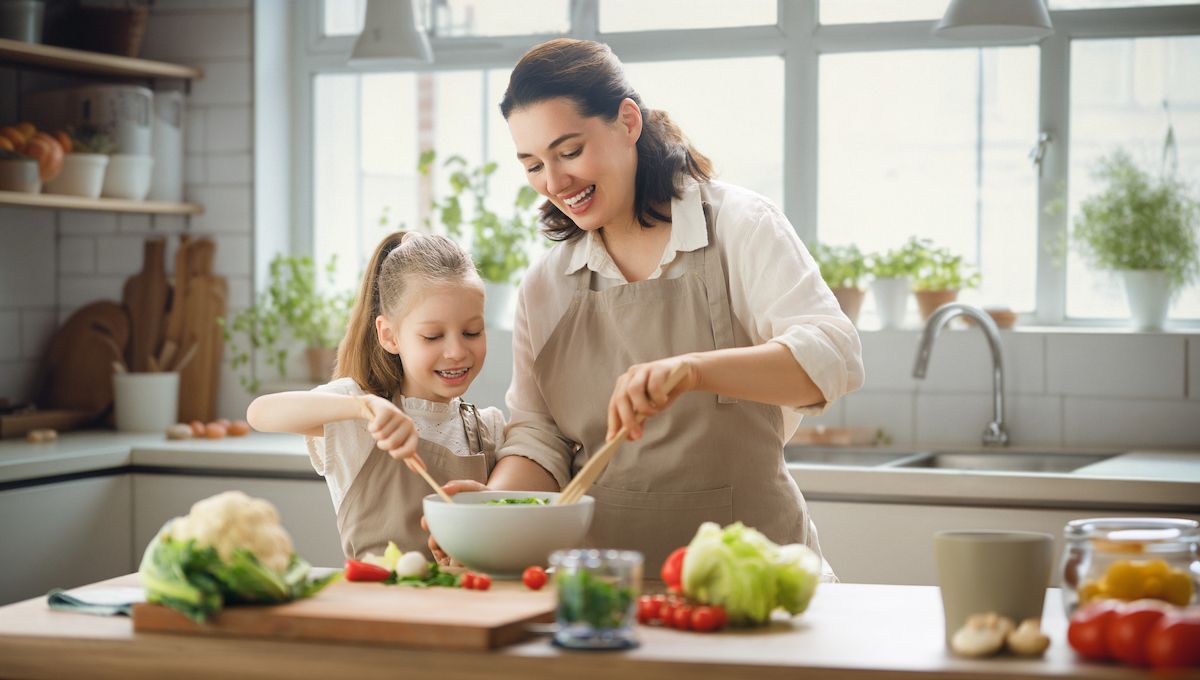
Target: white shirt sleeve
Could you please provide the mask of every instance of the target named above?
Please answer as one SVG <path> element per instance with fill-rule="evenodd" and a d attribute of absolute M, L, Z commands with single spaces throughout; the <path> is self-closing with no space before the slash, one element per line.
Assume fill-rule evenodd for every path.
<path fill-rule="evenodd" d="M 314 470 L 326 479 L 336 511 L 374 447 L 374 441 L 367 429 L 366 421 L 359 419 L 328 422 L 324 427 L 324 437 L 305 436 L 305 442 Z M 360 396 L 366 393 L 351 379 L 344 378 L 316 387 L 311 391 L 354 396 Z"/>
<path fill-rule="evenodd" d="M 864 381 L 861 342 L 857 332 L 820 275 L 819 268 L 783 213 L 764 201 L 757 210 L 738 209 L 744 206 L 725 205 L 718 217 L 718 241 L 725 253 L 730 284 L 731 306 L 735 317 L 748 331 L 755 345 L 770 341 L 786 346 L 823 394 L 824 403 L 792 407 L 799 414 L 818 415 L 834 401 L 859 388 Z"/>

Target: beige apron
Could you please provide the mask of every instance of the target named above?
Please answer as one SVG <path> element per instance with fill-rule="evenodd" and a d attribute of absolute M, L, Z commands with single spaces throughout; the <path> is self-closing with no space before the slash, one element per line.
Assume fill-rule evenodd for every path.
<path fill-rule="evenodd" d="M 689 542 L 701 522 L 744 522 L 779 543 L 805 543 L 820 554 L 815 527 L 809 521 L 804 498 L 785 465 L 782 448 L 782 414 L 779 407 L 693 391 L 680 397 L 670 409 L 646 421 L 642 440 L 625 443 L 589 492 L 597 501 L 589 541 L 594 547 L 636 549 L 645 555 L 645 574 L 654 576 L 670 551 Z M 617 377 L 634 364 L 682 354 L 751 345 L 750 338 L 732 316 L 725 271 L 715 239 L 714 219 L 709 203 L 703 202 L 709 246 L 678 255 L 686 259 L 687 273 L 679 278 L 635 282 L 600 291 L 591 290 L 591 271 L 586 267 L 571 275 L 577 289 L 569 308 L 534 363 L 534 377 L 562 434 L 577 444 L 572 473 L 576 473 L 605 442 L 607 406 Z"/>
<path fill-rule="evenodd" d="M 419 550 L 432 560 L 427 544 L 428 535 L 420 526 L 420 518 L 423 514 L 422 499 L 432 491 L 420 476 L 379 448 L 375 446 L 350 487 L 338 510 L 338 527 L 344 553 L 349 558 L 359 559 L 367 552 L 382 554 L 389 541 L 395 541 L 403 551 Z M 459 411 L 471 455 L 461 456 L 442 446 L 420 438 L 417 450 L 432 477 L 442 484 L 452 480 L 469 479 L 485 483 L 495 462 L 495 447 L 490 435 L 480 423 L 478 412 L 473 405 L 461 402 Z"/>

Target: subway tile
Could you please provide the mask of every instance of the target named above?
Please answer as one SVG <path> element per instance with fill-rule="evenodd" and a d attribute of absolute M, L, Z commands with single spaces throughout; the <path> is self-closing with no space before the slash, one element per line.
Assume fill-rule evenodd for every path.
<path fill-rule="evenodd" d="M 151 225 L 151 231 L 168 237 L 168 240 L 176 240 L 173 237 L 185 231 L 187 226 L 188 218 L 182 216 L 166 215 L 158 215 L 153 217 Z"/>
<path fill-rule="evenodd" d="M 237 184 L 247 184 L 253 181 L 252 170 L 252 156 L 247 153 L 210 155 L 205 159 L 208 184 L 214 185 Z"/>
<path fill-rule="evenodd" d="M 919 394 L 916 398 L 916 441 L 920 443 L 978 446 L 982 443 L 983 432 L 994 416 L 993 395 L 989 392 L 966 394 Z M 1062 446 L 1062 397 L 1034 395 L 1017 395 L 1013 398 L 1007 395 L 1004 404 L 1005 428 L 1009 435 L 1011 446 Z"/>
<path fill-rule="evenodd" d="M 233 314 L 235 310 L 239 310 L 248 307 L 251 303 L 252 298 L 251 289 L 251 281 L 249 276 L 232 277 L 232 276 L 227 278 L 228 291 L 227 292 L 227 310 L 229 314 Z"/>
<path fill-rule="evenodd" d="M 61 211 L 60 232 L 64 235 L 98 235 L 111 234 L 117 232 L 117 214 L 87 211 Z"/>
<path fill-rule="evenodd" d="M 185 151 L 188 155 L 204 152 L 206 110 L 201 108 L 189 107 L 184 115 L 185 137 Z"/>
<path fill-rule="evenodd" d="M 842 398 L 845 412 L 844 421 L 845 426 L 858 426 L 880 428 L 895 444 L 905 444 L 914 442 L 913 417 L 913 396 L 911 392 L 867 392 L 859 391 Z"/>
<path fill-rule="evenodd" d="M 198 63 L 214 59 L 249 58 L 251 54 L 250 30 L 252 25 L 250 14 L 244 11 L 210 12 L 153 13 L 149 18 L 143 49 L 143 58 L 188 63 Z"/>
<path fill-rule="evenodd" d="M 926 379 L 917 382 L 917 389 L 923 393 L 992 391 L 993 387 L 992 357 L 990 347 L 982 332 L 973 328 L 943 330 L 935 341 L 931 352 Z M 1003 352 L 1005 388 L 1006 393 L 1026 393 L 1039 394 L 1044 392 L 1044 337 L 1038 334 L 1001 331 L 1001 343 Z"/>
<path fill-rule="evenodd" d="M 142 234 L 150 231 L 152 227 L 152 220 L 154 216 L 142 214 L 120 214 L 118 221 L 118 228 L 119 232 L 127 234 Z"/>
<path fill-rule="evenodd" d="M 1115 447 L 1162 447 L 1200 449 L 1200 403 L 1193 400 L 1121 399 L 1069 397 L 1064 400 L 1064 438 L 1067 445 Z"/>
<path fill-rule="evenodd" d="M 237 107 L 216 107 L 207 109 L 205 119 L 204 152 L 249 152 L 251 148 L 251 136 L 252 118 L 249 106 L 239 106 Z M 213 173 L 209 172 L 210 180 Z"/>
<path fill-rule="evenodd" d="M 143 263 L 144 239 L 136 236 L 121 236 L 99 239 L 97 245 L 97 273 L 103 275 L 121 275 L 128 276 L 137 272 L 141 271 Z"/>
<path fill-rule="evenodd" d="M 71 311 L 89 303 L 101 300 L 121 302 L 123 286 L 127 276 L 89 276 L 83 277 L 65 276 L 60 278 L 58 300 L 60 312 L 67 315 L 60 314 L 60 319 L 65 319 Z"/>
<path fill-rule="evenodd" d="M 217 274 L 227 276 L 249 276 L 251 272 L 251 262 L 252 254 L 250 236 L 237 236 L 220 234 L 216 237 L 217 247 L 214 259 L 213 271 Z"/>
<path fill-rule="evenodd" d="M 178 12 L 193 13 L 199 11 L 232 10 L 248 10 L 251 5 L 251 0 L 157 0 L 154 5 L 153 11 L 156 15 L 162 13 Z"/>
<path fill-rule="evenodd" d="M 8 361 L 0 362 L 0 397 L 6 398 L 16 402 L 25 401 L 32 398 L 34 383 L 38 362 L 21 360 L 23 361 Z"/>
<path fill-rule="evenodd" d="M 879 330 L 875 331 L 860 332 L 863 350 L 863 358 L 865 370 L 865 381 L 862 391 L 899 391 L 915 389 L 917 382 L 912 376 L 912 368 L 918 342 L 919 334 L 910 330 Z"/>
<path fill-rule="evenodd" d="M 198 153 L 190 153 L 186 155 L 185 166 L 185 184 L 204 184 L 206 181 L 206 157 Z"/>
<path fill-rule="evenodd" d="M 204 77 L 194 82 L 188 101 L 191 106 L 212 105 L 247 105 L 252 102 L 251 85 L 251 64 L 248 59 L 228 62 L 207 62 L 198 65 L 204 70 Z"/>
<path fill-rule="evenodd" d="M 21 311 L 22 357 L 26 359 L 38 359 L 44 354 L 58 325 L 55 310 L 51 308 L 28 309 Z"/>
<path fill-rule="evenodd" d="M 191 230 L 197 233 L 250 233 L 252 221 L 252 209 L 251 188 L 247 186 L 189 186 L 188 191 L 189 200 L 201 203 L 204 207 L 204 213 L 191 218 Z"/>
<path fill-rule="evenodd" d="M 75 274 L 90 274 L 96 272 L 96 240 L 91 237 L 73 237 L 63 236 L 58 243 L 58 268 L 60 273 Z"/>
<path fill-rule="evenodd" d="M 1187 359 L 1188 369 L 1188 383 L 1187 392 L 1189 399 L 1196 400 L 1200 400 L 1200 336 L 1189 336 L 1187 341 L 1188 351 Z"/>
<path fill-rule="evenodd" d="M 1183 398 L 1185 393 L 1185 336 L 1163 334 L 1069 334 L 1047 334 L 1046 339 L 1047 393 L 1077 396 L 1171 398 Z"/>
<path fill-rule="evenodd" d="M 14 309 L 10 311 L 0 311 L 0 361 L 8 361 L 21 359 L 20 313 Z"/>
<path fill-rule="evenodd" d="M 55 234 L 52 219 L 48 226 L 43 219 L 28 219 L 25 211 L 0 211 L 0 242 L 4 247 L 0 251 L 0 307 L 28 307 L 54 305 L 54 285 L 56 273 Z"/>

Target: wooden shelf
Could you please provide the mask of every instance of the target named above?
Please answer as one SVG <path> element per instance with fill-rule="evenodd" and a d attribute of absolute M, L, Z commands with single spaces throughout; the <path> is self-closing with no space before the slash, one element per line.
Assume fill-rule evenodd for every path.
<path fill-rule="evenodd" d="M 60 47 L 0 38 L 0 62 L 18 63 L 84 73 L 92 73 L 126 77 L 196 79 L 203 77 L 202 69 L 168 63 Z"/>
<path fill-rule="evenodd" d="M 91 198 L 52 194 L 0 191 L 0 205 L 71 210 L 97 211 L 169 215 L 198 215 L 203 213 L 203 206 L 192 203 L 177 203 L 150 201 L 138 201 L 108 198 Z"/>

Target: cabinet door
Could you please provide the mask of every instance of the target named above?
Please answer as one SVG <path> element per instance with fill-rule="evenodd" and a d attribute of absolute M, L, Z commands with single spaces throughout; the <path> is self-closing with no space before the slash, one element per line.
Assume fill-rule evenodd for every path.
<path fill-rule="evenodd" d="M 327 487 L 323 481 L 291 480 L 144 474 L 133 474 L 133 493 L 134 505 L 133 538 L 134 564 L 138 563 L 147 544 L 168 519 L 187 514 L 194 502 L 227 490 L 240 490 L 251 496 L 268 500 L 279 510 L 282 523 L 292 537 L 297 553 L 316 566 L 340 567 L 344 559 L 337 530 L 336 519 Z"/>
<path fill-rule="evenodd" d="M 1169 516 L 1200 520 L 1199 515 L 1151 513 L 1132 513 L 1127 510 L 995 508 L 975 507 L 809 501 L 808 506 L 818 530 L 822 552 L 842 582 L 930 585 L 937 584 L 933 555 L 933 535 L 941 530 L 1012 530 L 1045 532 L 1055 537 L 1055 567 L 1052 571 L 1052 586 L 1058 586 L 1059 578 L 1057 564 L 1062 551 L 1062 529 L 1068 521 L 1081 518 L 1114 516 L 1127 517 Z"/>
<path fill-rule="evenodd" d="M 123 474 L 27 487 L 0 492 L 0 568 L 0 604 L 43 595 L 55 587 L 69 588 L 129 573 L 133 567 L 131 560 L 131 484 L 129 475 Z"/>

